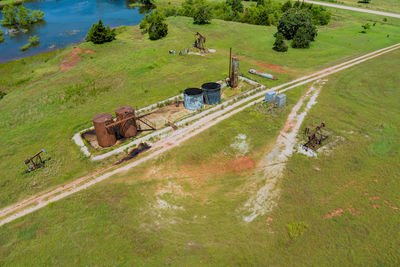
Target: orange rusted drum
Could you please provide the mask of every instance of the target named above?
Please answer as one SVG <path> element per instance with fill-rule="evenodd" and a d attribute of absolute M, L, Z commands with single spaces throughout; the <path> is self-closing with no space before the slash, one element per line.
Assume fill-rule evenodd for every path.
<path fill-rule="evenodd" d="M 93 118 L 93 122 L 95 129 L 97 140 L 99 145 L 103 147 L 108 147 L 114 145 L 116 142 L 116 133 L 114 127 L 111 127 L 107 128 L 106 126 L 109 124 L 113 123 L 113 119 L 111 114 L 106 113 L 102 113 L 97 115 Z"/>
<path fill-rule="evenodd" d="M 127 138 L 136 136 L 137 132 L 137 128 L 134 108 L 131 106 L 120 106 L 115 110 L 117 121 L 125 120 L 119 124 L 118 123 L 119 131 L 120 135 Z M 133 119 L 123 120 L 130 117 Z"/>

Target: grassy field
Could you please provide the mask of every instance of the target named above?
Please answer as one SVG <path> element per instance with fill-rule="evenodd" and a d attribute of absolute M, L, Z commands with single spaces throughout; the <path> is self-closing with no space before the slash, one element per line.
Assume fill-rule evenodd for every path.
<path fill-rule="evenodd" d="M 272 86 L 304 74 L 395 43 L 400 41 L 399 20 L 390 19 L 387 23 L 377 23 L 368 34 L 359 34 L 360 24 L 382 18 L 360 14 L 354 15 L 348 12 L 336 11 L 331 25 L 321 28 L 316 42 L 307 50 L 290 49 L 288 53 L 282 54 L 272 51 L 274 27 L 266 27 L 214 20 L 212 24 L 204 26 L 193 25 L 190 18 L 177 17 L 168 19 L 169 27 L 169 35 L 165 39 L 153 42 L 141 35 L 137 27 L 123 27 L 118 30 L 117 40 L 111 43 L 102 45 L 94 45 L 86 43 L 79 46 L 83 49 L 91 49 L 93 53 L 81 53 L 79 62 L 74 68 L 66 72 L 60 72 L 60 64 L 65 60 L 71 60 L 72 47 L 66 49 L 19 60 L 0 65 L 0 90 L 8 94 L 1 100 L 0 111 L 0 143 L 2 144 L 0 168 L 3 174 L 0 179 L 0 207 L 13 203 L 20 199 L 91 172 L 115 160 L 115 158 L 101 163 L 94 163 L 83 157 L 71 139 L 74 133 L 89 126 L 94 115 L 103 112 L 113 112 L 117 106 L 129 104 L 139 108 L 182 92 L 186 87 L 200 86 L 203 82 L 219 80 L 226 77 L 229 47 L 242 56 L 240 63 L 242 75 L 251 67 L 278 75 L 279 81 L 273 81 L 252 77 L 268 86 Z M 168 55 L 170 49 L 181 50 L 192 45 L 195 31 L 199 31 L 208 37 L 208 48 L 215 48 L 217 53 L 205 57 L 191 56 L 184 57 Z M 31 174 L 23 174 L 24 168 L 23 160 L 43 149 L 48 150 L 47 157 L 51 158 L 46 167 Z M 271 64 L 281 66 L 278 70 Z"/>
<path fill-rule="evenodd" d="M 373 0 L 368 4 L 360 3 L 356 0 L 337 0 L 339 1 L 333 0 L 320 0 L 323 2 L 327 2 L 331 3 L 340 4 L 357 7 L 375 10 L 384 11 L 395 13 L 400 13 L 400 1 L 398 0 Z"/>
<path fill-rule="evenodd" d="M 399 171 L 400 122 L 398 118 L 400 93 L 396 86 L 400 81 L 397 73 L 400 51 L 395 51 L 329 77 L 318 99 L 317 105 L 311 110 L 302 128 L 326 121 L 331 140 L 341 136 L 344 140 L 331 147 L 330 153 L 320 154 L 319 158 L 309 158 L 296 153 L 289 161 L 280 186 L 281 194 L 278 205 L 272 212 L 248 224 L 242 220 L 240 209 L 248 198 L 262 185 L 264 181 L 254 181 L 253 175 L 261 158 L 269 151 L 291 108 L 304 91 L 305 86 L 288 92 L 288 107 L 272 114 L 267 113 L 260 107 L 250 108 L 199 135 L 155 160 L 70 197 L 0 228 L 0 264 L 6 266 L 85 265 L 138 265 L 155 266 L 168 264 L 175 265 L 270 265 L 302 266 L 306 265 L 385 266 L 398 266 L 400 259 L 398 248 L 399 232 L 400 183 L 397 178 Z M 246 135 L 249 152 L 242 154 L 233 147 L 239 134 Z M 302 229 L 289 231 L 288 225 L 307 226 Z M 327 219 L 328 214 L 338 215 Z"/>

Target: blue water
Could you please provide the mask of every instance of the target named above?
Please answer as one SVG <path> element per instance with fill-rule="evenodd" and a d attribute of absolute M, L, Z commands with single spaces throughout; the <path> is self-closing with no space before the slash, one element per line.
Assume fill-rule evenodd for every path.
<path fill-rule="evenodd" d="M 31 10 L 38 9 L 45 13 L 44 23 L 32 25 L 27 33 L 20 32 L 13 36 L 9 34 L 5 34 L 5 42 L 0 43 L 0 63 L 45 52 L 50 50 L 62 48 L 70 44 L 82 42 L 91 26 L 94 22 L 95 24 L 100 18 L 104 24 L 114 27 L 124 25 L 138 25 L 143 17 L 137 9 L 127 7 L 130 2 L 123 0 L 35 0 L 24 5 Z M 20 51 L 20 47 L 28 43 L 29 36 L 36 35 L 40 38 L 40 44 L 32 48 L 25 52 Z M 3 27 L 1 27 L 4 33 L 8 30 Z M 0 20 L 3 18 L 0 12 Z"/>

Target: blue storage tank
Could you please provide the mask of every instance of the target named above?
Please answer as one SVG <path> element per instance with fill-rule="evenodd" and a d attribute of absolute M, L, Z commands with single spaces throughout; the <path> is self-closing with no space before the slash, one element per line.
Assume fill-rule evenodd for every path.
<path fill-rule="evenodd" d="M 269 103 L 273 103 L 271 102 L 275 101 L 276 96 L 276 92 L 272 90 L 273 91 L 270 91 L 266 92 L 265 99 L 266 102 Z"/>
<path fill-rule="evenodd" d="M 217 83 L 213 82 L 209 82 L 202 85 L 202 89 L 204 94 L 204 101 L 205 103 L 210 105 L 217 104 L 221 102 L 221 85 Z"/>
<path fill-rule="evenodd" d="M 280 94 L 276 96 L 275 99 L 275 104 L 279 107 L 281 107 L 285 105 L 286 103 L 286 95 L 284 94 Z"/>
<path fill-rule="evenodd" d="M 197 110 L 202 108 L 204 104 L 203 95 L 203 90 L 202 90 L 198 88 L 187 88 L 184 92 L 184 105 L 186 109 L 191 110 Z"/>

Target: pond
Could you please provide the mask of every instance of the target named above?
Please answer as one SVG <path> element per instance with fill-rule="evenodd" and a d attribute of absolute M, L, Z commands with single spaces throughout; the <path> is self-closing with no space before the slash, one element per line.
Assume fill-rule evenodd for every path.
<path fill-rule="evenodd" d="M 69 45 L 82 42 L 93 23 L 97 23 L 100 18 L 106 26 L 115 27 L 125 25 L 135 25 L 139 24 L 144 15 L 140 14 L 137 8 L 130 8 L 128 4 L 133 3 L 127 0 L 35 0 L 25 4 L 26 8 L 33 10 L 37 9 L 45 12 L 44 22 L 32 25 L 26 33 L 20 31 L 14 34 L 10 34 L 9 29 L 1 27 L 5 37 L 5 41 L 0 44 L 0 63 L 10 61 L 14 59 L 30 56 L 48 51 L 65 47 Z M 28 43 L 29 36 L 37 35 L 40 40 L 40 45 L 31 48 L 24 53 L 19 48 Z M 0 12 L 0 20 L 3 18 Z"/>

